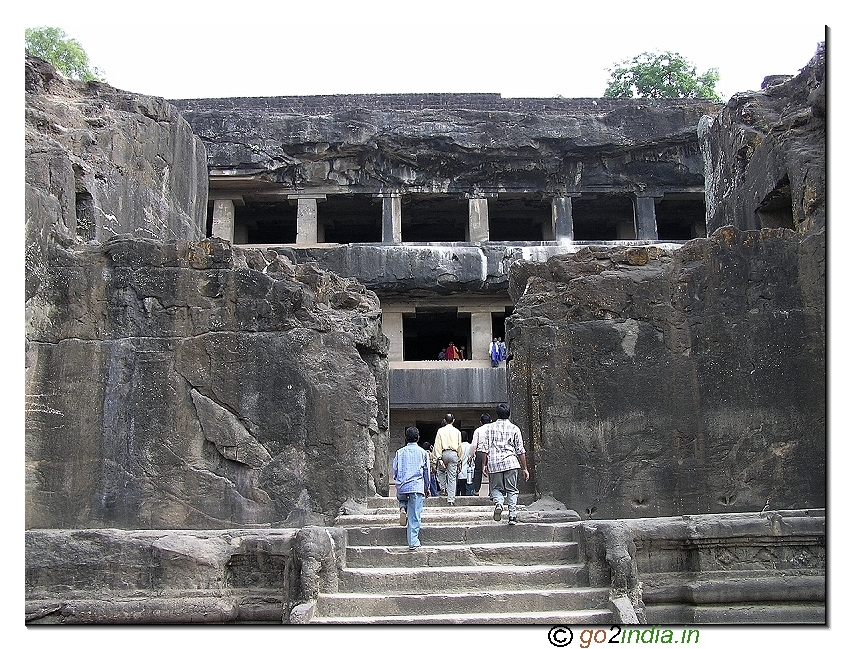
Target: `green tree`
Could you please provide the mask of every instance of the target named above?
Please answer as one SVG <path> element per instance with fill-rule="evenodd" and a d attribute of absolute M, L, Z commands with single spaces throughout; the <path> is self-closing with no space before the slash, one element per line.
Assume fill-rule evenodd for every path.
<path fill-rule="evenodd" d="M 703 98 L 722 101 L 715 89 L 715 85 L 720 78 L 717 68 L 712 68 L 702 75 L 698 75 L 693 64 L 678 53 L 666 52 L 645 52 L 629 60 L 622 61 L 607 69 L 610 74 L 608 85 L 603 96 L 613 98 L 645 98 L 656 99 Z"/>
<path fill-rule="evenodd" d="M 64 31 L 58 28 L 50 27 L 40 27 L 38 28 L 26 28 L 25 33 L 26 53 L 43 59 L 51 63 L 64 75 L 68 78 L 85 81 L 105 81 L 102 71 L 97 68 L 90 67 L 88 55 L 78 41 L 68 37 Z"/>

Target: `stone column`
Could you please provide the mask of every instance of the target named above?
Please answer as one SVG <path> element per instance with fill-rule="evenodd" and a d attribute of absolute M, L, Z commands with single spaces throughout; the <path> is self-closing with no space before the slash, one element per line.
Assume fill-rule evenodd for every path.
<path fill-rule="evenodd" d="M 644 192 L 634 194 L 636 240 L 658 240 L 656 217 L 655 214 L 655 198 L 663 196 L 663 194 Z"/>
<path fill-rule="evenodd" d="M 226 199 L 222 200 L 214 200 L 212 220 L 212 236 L 232 242 L 234 243 L 235 209 L 233 200 Z"/>
<path fill-rule="evenodd" d="M 492 319 L 490 311 L 484 312 L 473 312 L 470 314 L 471 320 L 471 347 L 468 351 L 468 358 L 471 360 L 480 360 L 489 358 L 489 345 L 492 340 Z"/>
<path fill-rule="evenodd" d="M 389 340 L 388 362 L 403 361 L 403 313 L 384 310 L 382 314 L 382 330 Z"/>
<path fill-rule="evenodd" d="M 318 242 L 318 224 L 317 199 L 313 197 L 299 197 L 297 200 L 297 226 L 296 245 L 314 244 Z"/>
<path fill-rule="evenodd" d="M 556 196 L 552 198 L 552 227 L 555 240 L 568 240 L 572 241 L 574 237 L 574 233 L 572 213 L 572 199 L 570 195 L 564 196 Z"/>
<path fill-rule="evenodd" d="M 400 243 L 402 240 L 401 223 L 401 195 L 381 195 L 382 201 L 382 242 L 387 243 Z"/>
<path fill-rule="evenodd" d="M 488 198 L 471 198 L 469 201 L 469 240 L 472 242 L 481 242 L 489 240 L 489 223 L 488 202 Z"/>

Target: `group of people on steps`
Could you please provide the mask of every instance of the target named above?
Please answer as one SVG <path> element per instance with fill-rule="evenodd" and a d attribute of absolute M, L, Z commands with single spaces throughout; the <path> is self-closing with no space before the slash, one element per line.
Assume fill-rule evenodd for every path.
<path fill-rule="evenodd" d="M 420 539 L 421 519 L 426 497 L 439 495 L 445 497 L 449 506 L 454 506 L 458 495 L 478 495 L 484 474 L 488 476 L 491 500 L 495 503 L 493 518 L 496 522 L 502 519 L 504 508 L 508 508 L 508 525 L 517 524 L 518 474 L 521 469 L 525 481 L 530 480 L 520 428 L 510 421 L 510 406 L 501 402 L 496 408 L 497 419 L 493 422 L 488 412 L 481 415 L 481 425 L 473 431 L 472 441 L 465 440 L 463 432 L 454 426 L 455 418 L 451 413 L 447 414 L 437 432 L 432 452 L 427 451 L 419 445 L 419 430 L 414 425 L 405 429 L 405 446 L 396 452 L 393 462 L 393 472 L 399 506 L 399 524 L 406 527 L 408 548 L 413 551 L 421 547 Z"/>

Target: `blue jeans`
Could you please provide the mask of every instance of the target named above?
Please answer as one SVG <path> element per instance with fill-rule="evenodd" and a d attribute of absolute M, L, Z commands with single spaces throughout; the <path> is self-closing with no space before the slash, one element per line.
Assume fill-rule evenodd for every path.
<path fill-rule="evenodd" d="M 440 495 L 439 494 L 440 489 L 437 478 L 437 473 L 436 469 L 431 473 L 431 477 L 430 492 L 432 497 L 436 497 Z"/>
<path fill-rule="evenodd" d="M 400 508 L 406 511 L 407 515 L 407 540 L 409 549 L 420 545 L 419 535 L 421 524 L 422 510 L 423 512 L 425 498 L 424 494 L 418 493 L 407 493 L 403 494 L 397 494 Z"/>
<path fill-rule="evenodd" d="M 518 469 L 510 469 L 502 472 L 492 473 L 489 474 L 491 496 L 494 502 L 500 505 L 504 505 L 506 500 L 510 519 L 516 516 L 518 495 L 519 491 L 517 485 Z"/>

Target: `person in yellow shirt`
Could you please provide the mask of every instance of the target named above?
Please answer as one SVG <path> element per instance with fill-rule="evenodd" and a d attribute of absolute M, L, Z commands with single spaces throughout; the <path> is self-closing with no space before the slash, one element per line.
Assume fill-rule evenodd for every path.
<path fill-rule="evenodd" d="M 455 505 L 459 459 L 462 454 L 462 442 L 461 431 L 454 426 L 454 416 L 449 412 L 444 418 L 445 424 L 437 432 L 434 447 L 435 456 L 444 462 L 446 469 L 446 489 L 447 505 Z"/>

